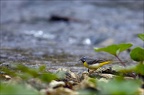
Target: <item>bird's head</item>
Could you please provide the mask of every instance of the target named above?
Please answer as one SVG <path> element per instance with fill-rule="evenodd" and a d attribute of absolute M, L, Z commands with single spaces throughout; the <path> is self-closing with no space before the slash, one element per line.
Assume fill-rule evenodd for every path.
<path fill-rule="evenodd" d="M 86 61 L 87 57 L 82 57 L 80 60 L 84 63 Z"/>

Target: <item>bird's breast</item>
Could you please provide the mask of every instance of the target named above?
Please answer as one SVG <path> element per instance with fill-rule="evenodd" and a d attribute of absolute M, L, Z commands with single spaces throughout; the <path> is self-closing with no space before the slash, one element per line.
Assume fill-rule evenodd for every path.
<path fill-rule="evenodd" d="M 84 62 L 83 64 L 85 67 L 89 67 L 87 63 L 88 62 Z"/>

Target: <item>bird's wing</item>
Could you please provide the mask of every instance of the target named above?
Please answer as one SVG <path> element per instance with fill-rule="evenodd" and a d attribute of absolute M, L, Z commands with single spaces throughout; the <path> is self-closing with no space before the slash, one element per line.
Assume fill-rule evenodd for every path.
<path fill-rule="evenodd" d="M 87 59 L 87 62 L 89 65 L 98 64 L 109 60 L 96 59 Z"/>

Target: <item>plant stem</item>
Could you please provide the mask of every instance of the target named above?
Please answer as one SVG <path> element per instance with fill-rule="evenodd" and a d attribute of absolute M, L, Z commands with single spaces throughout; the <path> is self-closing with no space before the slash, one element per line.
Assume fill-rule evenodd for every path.
<path fill-rule="evenodd" d="M 122 62 L 120 58 L 116 55 L 115 56 L 120 62 L 124 67 L 126 66 L 124 62 Z"/>

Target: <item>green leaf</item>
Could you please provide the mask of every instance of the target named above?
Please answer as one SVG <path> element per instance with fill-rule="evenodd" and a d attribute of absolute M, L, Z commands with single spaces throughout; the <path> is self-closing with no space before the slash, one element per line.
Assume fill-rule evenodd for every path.
<path fill-rule="evenodd" d="M 13 76 L 17 76 L 17 71 L 12 70 L 6 67 L 0 67 L 0 72 L 4 72 L 6 74 Z"/>
<path fill-rule="evenodd" d="M 99 95 L 138 95 L 138 90 L 141 84 L 140 81 L 136 80 L 126 80 L 119 78 L 111 80 L 107 83 L 103 82 L 98 82 L 99 89 L 101 89 L 101 94 Z"/>
<path fill-rule="evenodd" d="M 38 69 L 32 68 L 30 68 L 26 66 L 22 65 L 18 65 L 17 68 L 19 70 L 24 73 L 26 73 L 34 77 L 38 77 L 39 76 L 39 72 Z"/>
<path fill-rule="evenodd" d="M 12 84 L 0 83 L 0 94 L 3 95 L 39 95 L 39 93 L 36 89 L 28 87 L 23 85 L 17 84 Z"/>
<path fill-rule="evenodd" d="M 101 52 L 101 51 L 109 53 L 115 56 L 116 56 L 121 52 L 131 47 L 133 45 L 129 43 L 123 43 L 121 44 L 116 44 L 110 45 L 106 47 L 102 48 L 95 48 L 93 49 L 97 52 Z"/>
<path fill-rule="evenodd" d="M 117 54 L 117 50 L 119 49 L 117 45 L 114 44 L 103 48 L 95 48 L 93 49 L 97 52 L 101 52 L 101 51 L 109 53 L 116 56 Z"/>
<path fill-rule="evenodd" d="M 126 43 L 128 44 L 123 43 L 122 44 L 118 44 L 118 46 L 120 50 L 120 52 L 124 51 L 131 47 L 133 45 L 130 43 Z"/>
<path fill-rule="evenodd" d="M 60 79 L 65 79 L 66 77 L 67 72 L 65 71 L 58 71 L 54 74 Z"/>
<path fill-rule="evenodd" d="M 140 63 L 136 66 L 135 71 L 136 72 L 139 74 L 144 75 L 144 63 L 140 62 L 142 63 Z"/>
<path fill-rule="evenodd" d="M 128 73 L 132 73 L 135 69 L 136 66 L 134 65 L 130 66 L 128 66 L 123 68 L 121 67 L 115 67 L 116 71 L 120 72 L 118 73 L 124 73 L 122 74 Z"/>
<path fill-rule="evenodd" d="M 53 80 L 57 79 L 57 76 L 55 74 L 49 73 L 43 73 L 45 74 L 41 74 L 39 78 L 44 82 L 48 82 L 47 83 L 52 81 Z"/>
<path fill-rule="evenodd" d="M 87 86 L 87 88 L 79 90 L 78 91 L 78 95 L 97 95 L 99 94 L 95 94 L 99 92 L 94 88 L 89 88 L 91 87 L 88 88 Z"/>
<path fill-rule="evenodd" d="M 144 61 L 144 49 L 140 47 L 137 47 L 133 49 L 130 53 L 131 58 L 135 61 Z"/>
<path fill-rule="evenodd" d="M 138 37 L 142 40 L 144 41 L 144 33 L 140 34 L 138 34 Z"/>
<path fill-rule="evenodd" d="M 46 68 L 46 67 L 47 66 L 43 65 L 39 67 L 39 72 L 45 72 Z"/>

